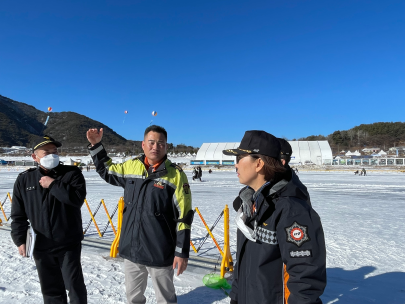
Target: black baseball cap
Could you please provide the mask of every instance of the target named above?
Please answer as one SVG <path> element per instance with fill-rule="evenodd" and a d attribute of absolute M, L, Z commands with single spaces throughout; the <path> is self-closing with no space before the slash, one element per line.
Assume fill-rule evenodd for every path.
<path fill-rule="evenodd" d="M 223 150 L 223 154 L 233 156 L 244 154 L 259 154 L 275 158 L 276 159 L 280 159 L 280 144 L 276 137 L 264 131 L 256 130 L 252 130 L 250 131 L 246 131 L 244 137 L 243 137 L 239 147 L 237 149 L 233 149 Z"/>
<path fill-rule="evenodd" d="M 289 158 L 291 157 L 292 153 L 292 148 L 288 141 L 282 138 L 277 138 L 279 142 L 281 147 L 281 152 L 280 150 L 281 157 L 285 156 Z"/>
<path fill-rule="evenodd" d="M 35 140 L 33 149 L 32 150 L 34 151 L 42 146 L 43 146 L 50 143 L 54 144 L 57 147 L 61 147 L 62 145 L 61 143 L 55 140 L 51 137 L 47 135 L 42 136 L 44 137 L 39 137 Z"/>

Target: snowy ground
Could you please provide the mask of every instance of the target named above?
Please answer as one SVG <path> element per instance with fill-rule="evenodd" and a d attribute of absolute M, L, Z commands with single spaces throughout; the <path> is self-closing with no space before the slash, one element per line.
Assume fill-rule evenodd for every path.
<path fill-rule="evenodd" d="M 401 238 L 405 216 L 404 200 L 405 194 L 404 175 L 400 173 L 373 172 L 368 176 L 354 176 L 352 172 L 301 172 L 299 176 L 309 189 L 313 206 L 321 217 L 326 236 L 328 285 L 322 298 L 325 303 L 405 303 L 405 245 Z M 41 303 L 41 297 L 39 285 L 33 261 L 19 258 L 8 234 L 0 231 L 0 303 Z M 232 209 L 232 202 L 241 187 L 233 171 L 215 171 L 211 175 L 204 173 L 202 182 L 192 182 L 191 172 L 187 170 L 193 196 L 193 205 L 199 208 L 209 226 L 213 224 L 225 204 L 230 205 L 230 237 L 232 253 L 236 248 L 236 235 L 233 220 L 235 213 Z M 125 303 L 124 279 L 121 260 L 106 259 L 108 252 L 96 251 L 84 248 L 82 261 L 89 295 L 89 303 Z M 186 273 L 175 279 L 175 284 L 180 303 L 230 303 L 221 291 L 209 289 L 203 286 L 201 278 L 211 270 L 190 268 Z M 93 211 L 103 197 L 111 213 L 123 192 L 121 188 L 108 185 L 93 172 L 83 172 L 87 183 L 87 198 Z M 11 192 L 18 171 L 0 169 L 0 201 L 3 201 L 7 192 Z M 197 246 L 206 233 L 204 226 L 196 215 L 192 231 L 192 239 Z M 198 255 L 218 259 L 219 253 L 212 241 L 208 240 Z M 218 243 L 223 244 L 223 220 L 213 231 Z M 96 218 L 101 229 L 108 221 L 101 208 Z M 147 291 L 148 303 L 155 303 L 152 286 L 149 281 Z M 99 238 L 93 224 L 86 236 Z M 82 211 L 84 227 L 90 217 L 84 206 Z M 105 238 L 112 239 L 114 234 L 108 229 Z M 8 201 L 5 206 L 7 214 L 11 210 Z"/>

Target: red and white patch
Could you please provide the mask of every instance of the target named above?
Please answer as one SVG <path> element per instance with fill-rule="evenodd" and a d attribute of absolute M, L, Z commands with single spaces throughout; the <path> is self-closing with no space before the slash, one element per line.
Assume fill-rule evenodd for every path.
<path fill-rule="evenodd" d="M 295 240 L 298 241 L 302 240 L 303 236 L 304 238 L 304 233 L 301 228 L 295 227 L 297 228 L 293 228 L 290 233 L 291 237 Z"/>
<path fill-rule="evenodd" d="M 154 185 L 154 187 L 161 189 L 164 189 L 164 184 L 161 182 L 155 182 Z"/>
<path fill-rule="evenodd" d="M 308 233 L 308 227 L 304 225 L 300 225 L 299 223 L 295 222 L 289 227 L 286 227 L 285 229 L 287 236 L 287 242 L 293 243 L 299 247 L 304 243 L 311 240 L 310 239 Z"/>

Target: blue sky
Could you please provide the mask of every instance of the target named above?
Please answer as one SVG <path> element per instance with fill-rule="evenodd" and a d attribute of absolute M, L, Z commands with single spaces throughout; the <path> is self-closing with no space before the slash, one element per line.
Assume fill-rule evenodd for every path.
<path fill-rule="evenodd" d="M 31 105 L 45 112 L 49 105 L 56 111 L 74 111 L 106 124 L 127 139 L 139 140 L 151 120 L 167 129 L 170 142 L 199 146 L 204 142 L 239 141 L 246 130 L 259 129 L 291 139 L 317 134 L 327 135 L 336 130 L 344 130 L 360 124 L 384 121 L 404 121 L 405 95 L 405 1 L 358 1 L 354 0 L 322 1 L 287 0 L 223 1 L 22 1 L 3 2 L 0 8 L 0 94 Z M 159 115 L 154 118 L 150 113 L 155 110 Z"/>

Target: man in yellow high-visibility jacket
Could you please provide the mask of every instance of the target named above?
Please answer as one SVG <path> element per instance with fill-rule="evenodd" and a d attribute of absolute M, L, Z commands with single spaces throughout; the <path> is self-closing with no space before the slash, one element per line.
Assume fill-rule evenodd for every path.
<path fill-rule="evenodd" d="M 177 276 L 186 270 L 189 255 L 190 243 L 190 228 L 193 216 L 190 187 L 186 176 L 180 167 L 172 163 L 167 157 L 167 133 L 164 128 L 153 125 L 145 130 L 142 146 L 145 155 L 127 161 L 121 164 L 114 164 L 101 143 L 104 129 L 90 129 L 87 133 L 87 137 L 90 143 L 89 150 L 97 170 L 101 177 L 109 183 L 124 188 L 124 200 L 125 204 L 119 246 L 119 253 L 124 259 L 126 292 L 128 303 L 145 303 L 146 299 L 144 295 L 147 283 L 148 272 L 152 279 L 158 303 L 177 303 L 173 281 L 174 270 L 177 266 Z"/>

